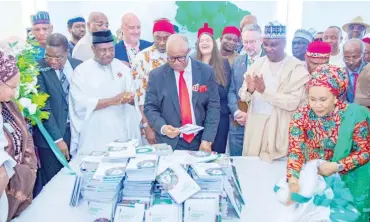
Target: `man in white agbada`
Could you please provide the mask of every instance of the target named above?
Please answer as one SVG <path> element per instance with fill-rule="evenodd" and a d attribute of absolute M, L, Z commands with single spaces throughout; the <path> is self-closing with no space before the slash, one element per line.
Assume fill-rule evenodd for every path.
<path fill-rule="evenodd" d="M 78 135 L 72 135 L 72 140 L 79 135 L 79 147 L 78 154 L 87 154 L 93 151 L 103 151 L 107 149 L 107 144 L 116 140 L 136 139 L 140 140 L 141 136 L 139 126 L 141 118 L 140 112 L 137 105 L 137 99 L 135 96 L 135 86 L 129 68 L 120 61 L 114 58 L 114 48 L 113 37 L 110 30 L 92 33 L 92 49 L 94 53 L 94 58 L 88 60 L 77 67 L 72 78 L 70 89 L 71 120 L 75 127 Z"/>
<path fill-rule="evenodd" d="M 245 77 L 245 81 L 239 91 L 239 95 L 242 101 L 249 103 L 248 113 L 244 136 L 243 153 L 244 156 L 259 156 L 266 161 L 270 161 L 281 158 L 287 155 L 288 147 L 288 130 L 292 115 L 296 109 L 305 102 L 305 85 L 308 81 L 310 76 L 303 63 L 299 60 L 291 56 L 286 55 L 284 50 L 286 45 L 286 27 L 278 22 L 274 21 L 269 23 L 265 28 L 263 40 L 263 46 L 266 56 L 258 59 L 249 67 Z"/>
<path fill-rule="evenodd" d="M 109 29 L 109 24 L 107 16 L 103 13 L 99 12 L 91 12 L 88 19 L 87 26 L 88 30 L 84 37 L 79 40 L 73 50 L 72 55 L 73 58 L 83 61 L 85 61 L 94 57 L 94 54 L 91 48 L 92 37 L 92 33 L 95 32 L 101 31 L 105 31 Z"/>

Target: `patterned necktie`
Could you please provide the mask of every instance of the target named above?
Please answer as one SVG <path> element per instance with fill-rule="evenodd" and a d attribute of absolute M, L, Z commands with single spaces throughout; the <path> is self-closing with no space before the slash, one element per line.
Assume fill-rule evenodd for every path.
<path fill-rule="evenodd" d="M 69 82 L 67 78 L 65 72 L 64 74 L 63 69 L 61 69 L 59 70 L 60 74 L 60 81 L 64 92 L 66 96 L 66 97 L 67 105 L 69 101 L 68 100 L 69 86 Z"/>
<path fill-rule="evenodd" d="M 179 95 L 180 107 L 181 113 L 182 125 L 188 124 L 192 124 L 192 117 L 190 101 L 189 94 L 185 80 L 183 76 L 184 72 L 185 71 L 181 71 L 180 73 L 179 82 Z M 183 134 L 183 138 L 187 143 L 191 143 L 195 136 L 195 134 Z"/>
<path fill-rule="evenodd" d="M 357 85 L 357 81 L 359 74 L 357 73 L 353 73 L 354 79 L 353 86 L 354 86 L 353 90 L 354 88 L 354 92 L 353 92 L 355 96 Z"/>

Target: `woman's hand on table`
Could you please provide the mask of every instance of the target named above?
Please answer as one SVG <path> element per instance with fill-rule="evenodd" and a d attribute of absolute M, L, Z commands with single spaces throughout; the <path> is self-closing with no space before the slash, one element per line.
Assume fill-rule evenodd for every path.
<path fill-rule="evenodd" d="M 9 177 L 6 170 L 4 166 L 1 166 L 0 169 L 0 196 L 2 195 L 5 190 L 5 189 L 9 182 Z"/>
<path fill-rule="evenodd" d="M 290 180 L 288 184 L 289 188 L 289 198 L 286 204 L 288 206 L 293 204 L 295 202 L 291 200 L 291 194 L 294 193 L 299 193 L 300 187 L 299 188 L 299 183 L 298 179 L 294 179 Z"/>
<path fill-rule="evenodd" d="M 338 172 L 338 164 L 335 162 L 326 162 L 322 163 L 319 167 L 319 175 L 324 176 L 330 176 Z"/>

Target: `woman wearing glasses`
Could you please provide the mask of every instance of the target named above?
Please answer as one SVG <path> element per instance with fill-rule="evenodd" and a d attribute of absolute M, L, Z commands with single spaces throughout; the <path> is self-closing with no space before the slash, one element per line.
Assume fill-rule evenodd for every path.
<path fill-rule="evenodd" d="M 220 113 L 220 120 L 215 140 L 212 146 L 212 150 L 219 153 L 225 153 L 228 134 L 229 128 L 229 116 L 230 112 L 228 106 L 227 94 L 229 89 L 231 73 L 231 69 L 227 59 L 223 59 L 217 47 L 216 42 L 213 36 L 213 29 L 209 27 L 206 22 L 203 27 L 198 30 L 198 40 L 196 46 L 196 59 L 210 65 L 214 68 L 216 81 L 218 85 L 218 90 L 220 98 L 220 104 L 221 108 Z"/>
<path fill-rule="evenodd" d="M 0 192 L 1 198 L 5 198 L 5 195 L 1 195 L 5 190 L 9 205 L 7 214 L 9 220 L 18 215 L 31 204 L 32 198 L 32 193 L 36 177 L 37 162 L 32 138 L 27 128 L 24 118 L 18 109 L 16 103 L 12 101 L 15 97 L 18 87 L 20 79 L 20 74 L 16 64 L 15 58 L 7 56 L 0 52 L 0 107 L 1 113 L 0 122 L 1 126 L 0 137 Z M 3 210 L 3 201 L 0 208 Z"/>

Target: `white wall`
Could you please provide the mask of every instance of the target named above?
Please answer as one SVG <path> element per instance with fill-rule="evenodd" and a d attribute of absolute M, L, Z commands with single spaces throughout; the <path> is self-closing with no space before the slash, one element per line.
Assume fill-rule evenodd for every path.
<path fill-rule="evenodd" d="M 22 6 L 21 1 L 0 1 L 0 40 L 7 38 L 7 37 L 12 36 L 23 37 L 23 35 L 27 32 L 21 27 L 23 27 L 22 20 L 22 9 L 21 11 Z"/>

